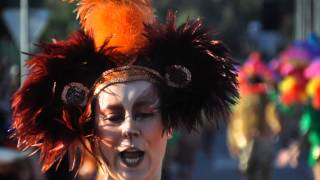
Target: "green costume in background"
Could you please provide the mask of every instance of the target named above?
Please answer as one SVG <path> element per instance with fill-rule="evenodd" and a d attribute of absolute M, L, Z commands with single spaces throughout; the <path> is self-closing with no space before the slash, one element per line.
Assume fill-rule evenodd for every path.
<path fill-rule="evenodd" d="M 310 143 L 310 147 L 308 159 L 308 162 L 310 166 L 314 166 L 317 162 L 319 160 L 320 154 L 320 110 L 317 110 L 312 107 L 311 103 L 307 103 L 304 110 L 301 120 L 300 125 L 300 129 L 303 135 L 306 136 L 306 140 Z"/>

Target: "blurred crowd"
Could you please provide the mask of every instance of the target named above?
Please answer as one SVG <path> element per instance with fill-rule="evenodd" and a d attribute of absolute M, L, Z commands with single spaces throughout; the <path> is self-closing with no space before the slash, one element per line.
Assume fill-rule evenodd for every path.
<path fill-rule="evenodd" d="M 271 180 L 275 163 L 279 167 L 288 167 L 297 168 L 301 160 L 300 155 L 306 150 L 308 156 L 302 160 L 307 162 L 313 170 L 314 179 L 320 180 L 320 59 L 320 40 L 315 34 L 311 34 L 306 40 L 293 42 L 273 59 L 263 59 L 259 52 L 252 52 L 244 62 L 238 67 L 239 73 L 239 86 L 240 96 L 239 103 L 234 107 L 227 126 L 227 143 L 231 157 L 239 160 L 239 172 L 249 180 Z M 83 167 L 77 172 L 68 172 L 67 157 L 61 162 L 59 169 L 53 169 L 45 174 L 41 174 L 37 160 L 28 156 L 16 150 L 16 142 L 10 138 L 10 97 L 19 86 L 20 75 L 18 66 L 2 58 L 0 64 L 0 179 L 103 179 L 97 165 L 92 157 L 88 154 Z M 167 154 L 163 172 L 163 179 L 177 179 L 186 180 L 191 179 L 196 159 L 196 154 L 200 151 L 209 161 L 213 161 L 213 150 L 216 133 L 216 127 L 209 124 L 202 129 L 192 134 L 176 131 L 168 143 Z M 276 142 L 279 147 L 274 151 Z"/>
<path fill-rule="evenodd" d="M 239 68 L 239 82 L 240 98 L 239 103 L 235 106 L 228 126 L 227 137 L 227 143 L 232 156 L 239 159 L 239 171 L 249 180 L 271 180 L 274 163 L 280 168 L 289 166 L 295 169 L 301 161 L 300 155 L 306 150 L 308 157 L 304 159 L 313 170 L 314 179 L 320 179 L 320 162 L 319 164 L 320 153 L 320 43 L 319 39 L 315 34 L 311 34 L 306 40 L 294 42 L 278 54 L 274 59 L 264 62 L 259 52 L 252 52 L 248 58 Z M 278 152 L 274 153 L 275 142 L 279 145 Z"/>

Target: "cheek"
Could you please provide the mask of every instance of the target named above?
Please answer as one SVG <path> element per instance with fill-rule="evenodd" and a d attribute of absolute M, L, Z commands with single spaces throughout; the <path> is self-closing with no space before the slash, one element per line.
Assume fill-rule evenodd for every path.
<path fill-rule="evenodd" d="M 156 118 L 152 120 L 145 123 L 143 123 L 142 128 L 143 133 L 146 139 L 155 140 L 155 139 L 159 139 L 163 138 L 162 135 L 164 135 L 163 132 L 163 126 L 160 117 L 156 117 Z"/>
<path fill-rule="evenodd" d="M 163 126 L 161 121 L 160 118 L 156 120 L 146 124 L 143 129 L 144 134 L 144 138 L 147 140 L 150 151 L 151 152 L 157 156 L 161 155 L 159 154 L 164 154 L 165 148 L 166 148 L 166 144 L 168 137 L 166 133 L 163 133 Z"/>
<path fill-rule="evenodd" d="M 109 148 L 111 148 L 113 149 L 119 145 L 121 137 L 121 132 L 117 129 L 119 128 L 113 127 L 108 127 L 104 126 L 106 127 L 98 127 L 98 135 L 100 138 L 103 144 Z"/>
<path fill-rule="evenodd" d="M 100 152 L 98 153 L 102 153 L 102 159 L 107 166 L 108 171 L 114 172 L 113 171 L 117 168 L 116 166 L 117 148 L 120 142 L 121 136 L 121 134 L 117 128 L 113 127 L 98 127 L 98 135 L 100 139 L 99 146 L 97 150 Z"/>

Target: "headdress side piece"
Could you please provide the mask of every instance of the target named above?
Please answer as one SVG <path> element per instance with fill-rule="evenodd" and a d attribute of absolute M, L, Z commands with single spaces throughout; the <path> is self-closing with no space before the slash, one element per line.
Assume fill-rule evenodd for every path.
<path fill-rule="evenodd" d="M 230 110 L 231 105 L 236 103 L 238 96 L 235 63 L 230 57 L 228 49 L 224 46 L 222 42 L 213 39 L 213 32 L 208 31 L 204 26 L 201 19 L 186 22 L 178 27 L 176 25 L 176 14 L 169 10 L 166 23 L 162 24 L 157 21 L 150 25 L 146 25 L 146 36 L 148 41 L 148 45 L 144 51 L 144 61 L 138 59 L 136 63 L 155 70 L 162 76 L 167 87 L 162 95 L 163 105 L 163 117 L 166 121 L 164 123 L 166 128 L 172 128 L 183 127 L 189 130 L 194 129 L 205 121 L 203 120 L 208 120 L 216 125 L 221 121 L 226 120 Z"/>
<path fill-rule="evenodd" d="M 115 64 L 105 55 L 108 49 L 102 48 L 97 51 L 93 39 L 81 32 L 77 32 L 65 41 L 59 41 L 52 43 L 39 45 L 43 50 L 43 52 L 35 55 L 31 59 L 26 62 L 29 69 L 28 75 L 23 85 L 14 95 L 12 100 L 13 124 L 14 134 L 18 139 L 18 148 L 23 149 L 34 148 L 35 151 L 40 150 L 43 166 L 42 170 L 46 171 L 56 162 L 61 160 L 66 152 L 69 152 L 71 163 L 70 168 L 73 169 L 74 165 L 74 161 L 77 149 L 84 150 L 80 146 L 85 135 L 82 129 L 82 123 L 77 121 L 83 112 L 83 107 L 86 102 L 90 88 L 105 69 L 115 68 Z"/>

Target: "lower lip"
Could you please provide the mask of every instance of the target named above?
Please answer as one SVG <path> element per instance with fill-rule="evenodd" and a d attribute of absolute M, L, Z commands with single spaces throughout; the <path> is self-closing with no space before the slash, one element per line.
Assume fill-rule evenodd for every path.
<path fill-rule="evenodd" d="M 134 167 L 138 167 L 144 158 L 144 155 L 138 157 L 136 158 L 125 158 L 121 156 L 120 155 L 120 159 L 122 163 L 123 164 L 127 167 L 134 168 Z"/>

